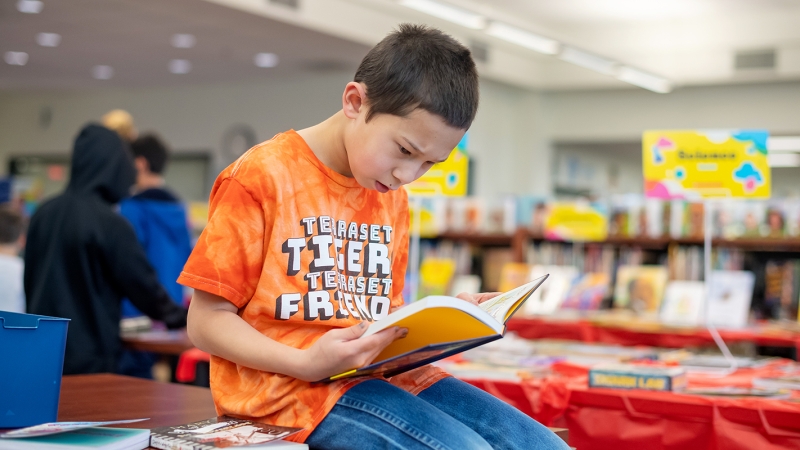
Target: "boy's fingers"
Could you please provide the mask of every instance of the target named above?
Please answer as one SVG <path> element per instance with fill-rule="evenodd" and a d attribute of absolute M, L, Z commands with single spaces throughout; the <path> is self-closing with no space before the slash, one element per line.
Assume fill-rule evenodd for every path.
<path fill-rule="evenodd" d="M 386 329 L 374 335 L 368 337 L 359 341 L 360 347 L 359 351 L 364 353 L 376 351 L 376 355 L 395 340 L 404 335 L 407 331 L 398 327 L 391 327 L 393 328 Z"/>
<path fill-rule="evenodd" d="M 476 296 L 475 297 L 478 303 L 483 303 L 483 302 L 491 299 L 501 294 L 500 292 L 490 292 L 488 293 L 484 293 L 476 294 Z"/>
<path fill-rule="evenodd" d="M 366 332 L 368 325 L 365 321 L 350 327 L 338 329 L 334 329 L 328 332 L 332 334 L 335 337 L 346 341 L 353 340 L 358 338 Z"/>

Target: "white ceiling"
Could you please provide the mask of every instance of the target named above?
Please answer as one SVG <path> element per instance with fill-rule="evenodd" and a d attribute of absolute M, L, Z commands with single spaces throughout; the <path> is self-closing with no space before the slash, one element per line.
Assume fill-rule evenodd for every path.
<path fill-rule="evenodd" d="M 0 0 L 0 55 L 8 51 L 27 51 L 30 56 L 27 66 L 10 66 L 0 61 L 0 89 L 166 85 L 190 82 L 235 81 L 273 76 L 292 76 L 303 71 L 336 68 L 352 70 L 369 47 L 402 21 L 423 22 L 442 28 L 470 46 L 477 42 L 489 48 L 489 60 L 479 65 L 482 76 L 522 86 L 541 89 L 584 89 L 629 87 L 611 76 L 601 74 L 496 39 L 479 30 L 471 30 L 401 6 L 394 0 L 298 0 L 300 8 L 294 11 L 271 0 L 45 0 L 42 14 L 22 14 L 16 10 L 16 0 Z M 482 14 L 491 20 L 502 21 L 669 79 L 675 86 L 763 82 L 800 79 L 800 0 L 445 0 L 450 4 Z M 735 51 L 775 49 L 777 66 L 774 70 L 736 71 L 733 63 Z M 252 63 L 257 52 L 277 52 L 282 62 L 274 69 L 260 69 Z M 168 42 L 173 33 L 193 33 L 198 41 L 192 49 L 174 49 Z M 170 58 L 190 59 L 193 66 L 191 73 L 177 76 L 166 71 Z M 35 37 L 38 32 L 56 32 L 63 36 L 59 48 L 38 47 Z M 93 80 L 90 69 L 99 63 L 114 67 L 114 78 L 105 81 Z"/>
<path fill-rule="evenodd" d="M 366 45 L 249 13 L 199 0 L 43 0 L 44 7 L 40 14 L 24 14 L 16 10 L 17 0 L 0 0 L 0 89 L 41 88 L 49 89 L 112 86 L 124 87 L 177 85 L 185 83 L 234 82 L 268 77 L 293 76 L 301 72 L 339 69 L 354 70 L 368 49 Z M 276 53 L 280 62 L 276 68 L 258 68 L 254 62 L 255 55 L 262 52 Z M 21 51 L 30 54 L 26 66 L 10 66 L 1 59 L 7 51 Z M 173 48 L 170 42 L 175 33 L 193 33 L 196 42 L 193 48 Z M 36 35 L 41 32 L 57 33 L 62 36 L 60 46 L 53 48 L 37 45 Z M 171 59 L 187 59 L 193 67 L 188 74 L 171 74 L 167 68 Z M 110 80 L 96 80 L 91 76 L 94 65 L 109 65 L 115 72 Z"/>

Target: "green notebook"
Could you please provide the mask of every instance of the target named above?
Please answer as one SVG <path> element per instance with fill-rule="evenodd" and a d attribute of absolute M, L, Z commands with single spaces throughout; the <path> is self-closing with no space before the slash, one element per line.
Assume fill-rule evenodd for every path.
<path fill-rule="evenodd" d="M 84 449 L 107 450 L 139 450 L 149 447 L 150 430 L 144 429 L 132 429 L 95 427 L 44 436 L 24 438 L 3 438 L 0 442 L 0 448 L 7 450 L 25 450 L 32 449 L 41 450 Z"/>

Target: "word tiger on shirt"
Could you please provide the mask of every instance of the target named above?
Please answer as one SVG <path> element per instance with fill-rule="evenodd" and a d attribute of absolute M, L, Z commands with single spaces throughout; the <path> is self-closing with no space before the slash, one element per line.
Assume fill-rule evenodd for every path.
<path fill-rule="evenodd" d="M 348 222 L 324 216 L 302 218 L 300 224 L 302 236 L 287 239 L 282 245 L 282 252 L 287 254 L 287 276 L 297 276 L 301 271 L 301 255 L 305 252 L 313 252 L 313 257 L 303 276 L 308 288 L 308 293 L 285 293 L 278 297 L 275 310 L 275 319 L 286 320 L 299 312 L 299 303 L 303 303 L 304 321 L 352 318 L 371 321 L 377 320 L 389 314 L 392 282 L 391 260 L 389 246 L 392 240 L 392 226 L 384 225 Z"/>

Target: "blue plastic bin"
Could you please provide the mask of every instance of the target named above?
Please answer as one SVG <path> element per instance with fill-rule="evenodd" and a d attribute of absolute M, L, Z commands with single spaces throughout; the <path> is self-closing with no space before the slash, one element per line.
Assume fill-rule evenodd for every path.
<path fill-rule="evenodd" d="M 12 428 L 29 426 L 57 420 L 59 398 L 68 324 L 68 319 L 0 311 L 0 428 Z"/>

